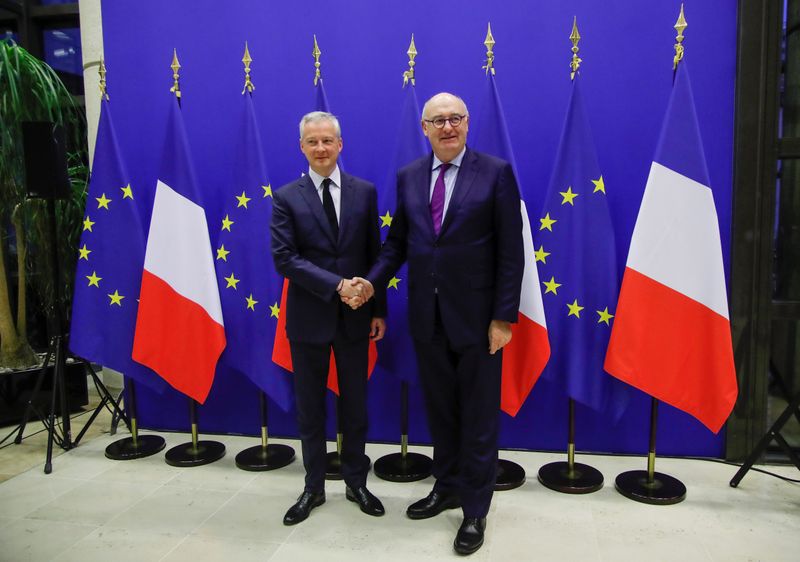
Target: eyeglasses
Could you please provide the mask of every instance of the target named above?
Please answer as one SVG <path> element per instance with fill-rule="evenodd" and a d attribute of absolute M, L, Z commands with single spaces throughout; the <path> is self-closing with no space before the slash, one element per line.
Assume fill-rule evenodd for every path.
<path fill-rule="evenodd" d="M 426 119 L 422 120 L 427 123 L 431 123 L 434 127 L 438 129 L 442 129 L 448 121 L 452 127 L 455 128 L 459 126 L 460 124 L 467 116 L 464 116 L 456 114 L 449 117 L 450 118 L 438 117 L 432 120 Z"/>

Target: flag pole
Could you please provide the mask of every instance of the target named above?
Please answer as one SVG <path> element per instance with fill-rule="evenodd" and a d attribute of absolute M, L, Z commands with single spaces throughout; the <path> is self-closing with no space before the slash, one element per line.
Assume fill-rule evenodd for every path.
<path fill-rule="evenodd" d="M 615 486 L 618 492 L 630 499 L 644 503 L 658 505 L 669 505 L 682 502 L 686 496 L 686 487 L 681 481 L 671 476 L 655 471 L 658 400 L 654 396 L 651 400 L 651 411 L 649 445 L 646 471 L 638 470 L 625 472 L 618 475 L 615 482 Z M 677 32 L 675 48 L 676 53 L 673 59 L 673 81 L 677 72 L 678 66 L 683 58 L 684 50 L 682 43 L 684 39 L 683 33 L 687 26 L 684 14 L 683 4 L 681 4 L 680 14 L 674 27 Z"/>
<path fill-rule="evenodd" d="M 376 476 L 387 481 L 400 482 L 409 482 L 421 480 L 431 475 L 432 458 L 419 453 L 408 453 L 408 424 L 409 404 L 408 400 L 409 384 L 405 379 L 401 383 L 401 402 L 400 415 L 401 451 L 383 456 L 375 462 L 374 469 Z M 403 72 L 403 85 L 404 89 L 410 82 L 412 88 L 415 87 L 415 58 L 418 52 L 415 46 L 414 37 L 412 32 L 411 41 L 407 53 L 409 59 L 407 70 Z"/>
<path fill-rule="evenodd" d="M 499 491 L 504 491 L 514 489 L 523 485 L 526 479 L 526 474 L 524 468 L 520 465 L 510 460 L 498 458 L 497 465 L 497 472 L 494 490 Z M 481 68 L 486 71 L 487 78 L 490 74 L 494 77 L 495 73 L 494 62 L 495 57 L 494 50 L 494 46 L 496 43 L 491 31 L 491 24 L 487 23 L 487 33 L 484 42 L 486 49 L 486 64 Z"/>
<path fill-rule="evenodd" d="M 279 444 L 269 444 L 268 421 L 268 405 L 266 393 L 262 390 L 259 394 L 261 428 L 261 444 L 246 449 L 237 454 L 234 462 L 239 469 L 250 471 L 267 471 L 281 468 L 291 463 L 295 457 L 295 452 L 293 448 L 287 445 Z M 250 75 L 252 58 L 246 41 L 242 62 L 244 64 L 245 80 L 242 95 L 251 95 L 255 88 Z"/>
<path fill-rule="evenodd" d="M 573 494 L 586 494 L 600 490 L 603 486 L 604 478 L 601 472 L 592 466 L 575 462 L 575 402 L 573 398 L 568 399 L 568 433 L 567 462 L 560 461 L 547 464 L 541 467 L 538 473 L 538 479 L 544 486 L 559 492 Z M 577 26 L 577 19 L 575 15 L 570 36 L 572 57 L 570 64 L 570 79 L 574 81 L 582 61 L 578 56 L 579 49 L 578 44 L 581 38 Z"/>

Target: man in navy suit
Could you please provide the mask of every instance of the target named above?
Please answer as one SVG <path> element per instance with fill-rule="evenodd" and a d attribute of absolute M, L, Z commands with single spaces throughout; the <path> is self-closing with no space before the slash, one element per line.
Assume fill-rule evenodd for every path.
<path fill-rule="evenodd" d="M 397 206 L 387 239 L 364 284 L 366 297 L 373 287 L 383 287 L 403 262 L 408 261 L 409 328 L 414 341 L 434 448 L 433 471 L 436 481 L 431 494 L 407 508 L 407 515 L 414 520 L 432 517 L 449 508 L 462 507 L 464 519 L 454 542 L 455 551 L 468 555 L 480 548 L 496 479 L 502 348 L 511 340 L 511 324 L 517 321 L 524 262 L 519 190 L 510 164 L 466 147 L 469 115 L 463 100 L 449 93 L 438 94 L 426 102 L 421 123 L 433 152 L 401 169 L 397 176 Z"/>
<path fill-rule="evenodd" d="M 300 121 L 300 147 L 309 162 L 308 174 L 280 188 L 274 195 L 271 229 L 271 248 L 277 272 L 290 281 L 285 313 L 293 367 L 298 422 L 306 477 L 304 491 L 284 516 L 284 524 L 293 525 L 306 519 L 312 509 L 325 502 L 324 483 L 326 464 L 325 421 L 325 397 L 331 348 L 335 358 L 340 395 L 339 421 L 343 436 L 341 461 L 347 499 L 357 503 L 363 512 L 377 517 L 384 514 L 383 504 L 365 488 L 369 462 L 364 452 L 367 427 L 366 403 L 369 339 L 380 340 L 385 330 L 385 292 L 378 292 L 376 299 L 357 309 L 348 306 L 341 300 L 357 296 L 362 289 L 350 279 L 365 274 L 376 258 L 380 245 L 376 189 L 371 183 L 341 172 L 336 162 L 342 147 L 340 124 L 334 115 L 323 112 L 311 112 Z"/>

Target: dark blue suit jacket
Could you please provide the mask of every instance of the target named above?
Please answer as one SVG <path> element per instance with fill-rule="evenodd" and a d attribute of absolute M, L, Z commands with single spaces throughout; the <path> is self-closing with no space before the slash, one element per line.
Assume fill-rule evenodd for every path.
<path fill-rule="evenodd" d="M 385 289 L 376 291 L 376 298 L 355 311 L 342 304 L 336 290 L 340 279 L 366 275 L 377 256 L 380 246 L 380 238 L 376 190 L 373 184 L 341 172 L 341 198 L 338 240 L 335 240 L 318 194 L 310 177 L 305 176 L 282 187 L 274 193 L 271 227 L 271 248 L 276 271 L 290 281 L 286 309 L 286 331 L 290 341 L 317 343 L 332 342 L 338 329 L 346 339 L 354 340 L 369 337 L 371 317 L 385 317 Z"/>
<path fill-rule="evenodd" d="M 404 261 L 408 262 L 409 325 L 412 336 L 420 341 L 430 341 L 434 331 L 435 303 L 437 295 L 443 325 L 450 341 L 457 346 L 487 343 L 489 323 L 493 319 L 517 322 L 524 265 L 520 195 L 510 163 L 468 148 L 458 172 L 456 183 L 439 235 L 435 236 L 429 206 L 432 154 L 415 161 L 400 170 L 397 176 L 397 205 L 388 236 L 378 259 L 367 277 L 375 287 L 385 287 L 389 279 Z"/>

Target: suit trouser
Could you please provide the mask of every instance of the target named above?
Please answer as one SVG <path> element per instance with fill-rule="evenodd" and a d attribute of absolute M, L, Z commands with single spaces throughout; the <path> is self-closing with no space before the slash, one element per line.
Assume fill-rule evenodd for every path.
<path fill-rule="evenodd" d="M 502 350 L 493 355 L 488 353 L 488 334 L 485 342 L 457 348 L 448 340 L 437 309 L 434 336 L 430 342 L 414 341 L 428 419 L 434 445 L 432 473 L 436 479 L 434 489 L 441 492 L 458 494 L 461 499 L 464 517 L 485 517 L 488 513 L 496 480 L 502 357 Z"/>
<path fill-rule="evenodd" d="M 341 457 L 342 476 L 346 484 L 352 488 L 365 485 L 369 462 L 365 454 L 365 441 L 367 429 L 367 410 L 366 405 L 368 361 L 368 339 L 347 342 L 338 335 L 333 342 L 322 344 L 290 341 L 298 424 L 302 447 L 303 462 L 306 473 L 305 491 L 320 492 L 324 490 L 327 456 L 325 423 L 326 417 L 325 399 L 331 347 L 334 353 L 339 387 L 339 427 L 343 435 Z"/>

